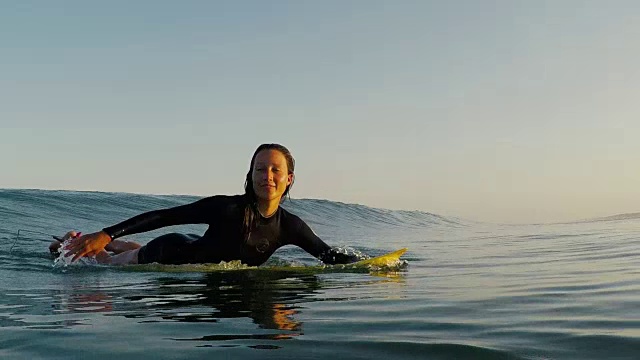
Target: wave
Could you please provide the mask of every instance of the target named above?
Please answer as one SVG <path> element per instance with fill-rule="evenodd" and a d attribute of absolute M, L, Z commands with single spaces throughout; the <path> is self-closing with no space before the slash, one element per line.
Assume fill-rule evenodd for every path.
<path fill-rule="evenodd" d="M 626 213 L 609 216 L 590 219 L 582 221 L 583 222 L 591 222 L 612 221 L 631 220 L 635 220 L 640 219 L 640 212 L 635 212 L 637 213 Z"/>
<path fill-rule="evenodd" d="M 31 189 L 0 189 L 0 214 L 5 213 L 12 216 L 35 216 L 32 214 L 64 213 L 86 214 L 87 219 L 124 219 L 136 214 L 151 210 L 181 205 L 198 200 L 203 197 L 188 195 L 159 195 L 109 192 Z M 462 226 L 466 223 L 459 218 L 448 217 L 421 211 L 393 210 L 319 199 L 291 199 L 283 202 L 283 207 L 301 217 L 326 224 L 347 222 L 356 227 L 386 227 L 390 226 L 411 227 L 425 227 L 437 225 L 454 226 Z"/>
<path fill-rule="evenodd" d="M 459 226 L 463 225 L 463 220 L 420 211 L 396 210 L 370 207 L 365 205 L 344 203 L 335 201 L 316 199 L 293 199 L 283 203 L 283 207 L 303 217 L 320 216 L 325 220 L 332 221 L 348 222 L 362 226 L 377 226 L 382 227 L 391 226 L 414 227 L 423 227 L 435 225 L 440 225 Z"/>

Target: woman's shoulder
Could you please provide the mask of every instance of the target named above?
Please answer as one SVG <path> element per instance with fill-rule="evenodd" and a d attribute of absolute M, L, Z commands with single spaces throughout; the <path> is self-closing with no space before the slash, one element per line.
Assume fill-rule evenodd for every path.
<path fill-rule="evenodd" d="M 224 208 L 243 208 L 247 203 L 246 197 L 243 195 L 237 194 L 239 195 L 214 195 L 206 197 L 196 201 L 196 203 L 200 203 L 206 207 L 221 209 Z"/>
<path fill-rule="evenodd" d="M 284 232 L 290 235 L 290 242 L 295 243 L 301 241 L 314 240 L 319 238 L 311 228 L 307 222 L 298 216 L 281 207 L 280 208 L 281 213 L 280 218 L 280 222 L 283 227 Z"/>
<path fill-rule="evenodd" d="M 281 223 L 282 223 L 296 227 L 300 226 L 301 224 L 305 224 L 304 220 L 303 220 L 298 216 L 292 213 L 281 206 L 280 207 L 279 209 L 280 213 L 280 219 Z"/>
<path fill-rule="evenodd" d="M 216 202 L 239 203 L 246 203 L 246 199 L 245 195 L 241 194 L 230 195 L 224 194 L 219 194 L 217 195 L 213 195 L 202 198 L 198 201 Z"/>

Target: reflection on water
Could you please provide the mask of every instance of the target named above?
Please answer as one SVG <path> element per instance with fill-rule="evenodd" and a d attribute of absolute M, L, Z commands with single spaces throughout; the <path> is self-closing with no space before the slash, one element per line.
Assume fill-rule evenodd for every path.
<path fill-rule="evenodd" d="M 197 342 L 196 347 L 208 347 L 213 345 L 207 343 L 234 340 L 283 340 L 292 338 L 303 334 L 303 323 L 298 318 L 306 303 L 325 299 L 324 291 L 332 289 L 357 289 L 363 299 L 368 296 L 366 291 L 362 292 L 363 287 L 372 286 L 372 292 L 380 291 L 374 285 L 403 283 L 403 273 L 396 271 L 350 275 L 358 278 L 349 280 L 349 275 L 345 274 L 344 281 L 326 280 L 326 275 L 305 272 L 252 270 L 214 272 L 202 274 L 164 274 L 154 278 L 144 277 L 140 273 L 128 274 L 110 269 L 89 269 L 85 267 L 66 273 L 50 273 L 52 277 L 45 287 L 14 290 L 7 294 L 0 303 L 0 327 L 17 327 L 37 329 L 63 329 L 96 324 L 109 318 L 133 319 L 138 324 L 174 323 L 179 324 L 210 324 L 206 327 L 190 328 L 190 332 L 178 331 L 173 335 L 162 339 L 183 342 Z M 353 294 L 345 293 L 345 299 L 331 297 L 330 301 L 353 300 Z M 261 349 L 270 348 L 274 345 L 260 345 Z M 231 346 L 227 343 L 214 346 Z"/>
<path fill-rule="evenodd" d="M 168 277 L 158 279 L 156 290 L 147 291 L 142 295 L 124 295 L 131 304 L 147 304 L 144 308 L 131 310 L 124 316 L 146 319 L 154 321 L 205 322 L 217 322 L 221 319 L 240 318 L 249 318 L 261 329 L 281 330 L 287 332 L 282 334 L 236 335 L 209 335 L 198 338 L 182 339 L 175 340 L 226 340 L 238 338 L 256 338 L 283 339 L 302 334 L 302 323 L 296 320 L 295 316 L 299 311 L 299 303 L 312 300 L 312 295 L 322 288 L 322 281 L 314 274 L 293 274 L 289 272 L 237 271 L 231 272 L 209 273 L 200 278 L 187 280 Z"/>

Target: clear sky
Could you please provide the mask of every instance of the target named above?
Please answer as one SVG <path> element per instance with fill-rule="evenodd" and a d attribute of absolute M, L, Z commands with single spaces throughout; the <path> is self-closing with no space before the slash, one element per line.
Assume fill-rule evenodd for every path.
<path fill-rule="evenodd" d="M 640 1 L 328 1 L 15 1 L 0 2 L 0 188 L 37 188 L 207 195 L 241 192 L 251 153 L 262 142 L 279 142 L 289 147 L 297 161 L 293 198 L 320 198 L 394 209 L 418 210 L 484 221 L 509 222 L 561 221 L 640 211 Z"/>

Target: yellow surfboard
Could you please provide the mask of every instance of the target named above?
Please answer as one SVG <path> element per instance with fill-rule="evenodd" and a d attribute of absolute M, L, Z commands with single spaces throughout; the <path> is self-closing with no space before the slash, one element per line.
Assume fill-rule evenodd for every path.
<path fill-rule="evenodd" d="M 173 265 L 152 264 L 130 265 L 121 268 L 124 270 L 135 271 L 185 272 L 209 272 L 232 271 L 268 271 L 316 273 L 325 272 L 333 272 L 367 270 L 373 268 L 398 267 L 400 258 L 408 249 L 403 248 L 398 250 L 379 256 L 347 264 L 307 266 L 265 266 L 253 267 L 242 264 L 238 261 L 232 261 L 227 263 L 213 264 L 195 264 Z"/>
<path fill-rule="evenodd" d="M 403 247 L 402 249 L 369 259 L 359 261 L 348 265 L 359 267 L 360 266 L 379 266 L 381 267 L 394 265 L 399 260 L 400 256 L 404 254 L 408 249 Z"/>

